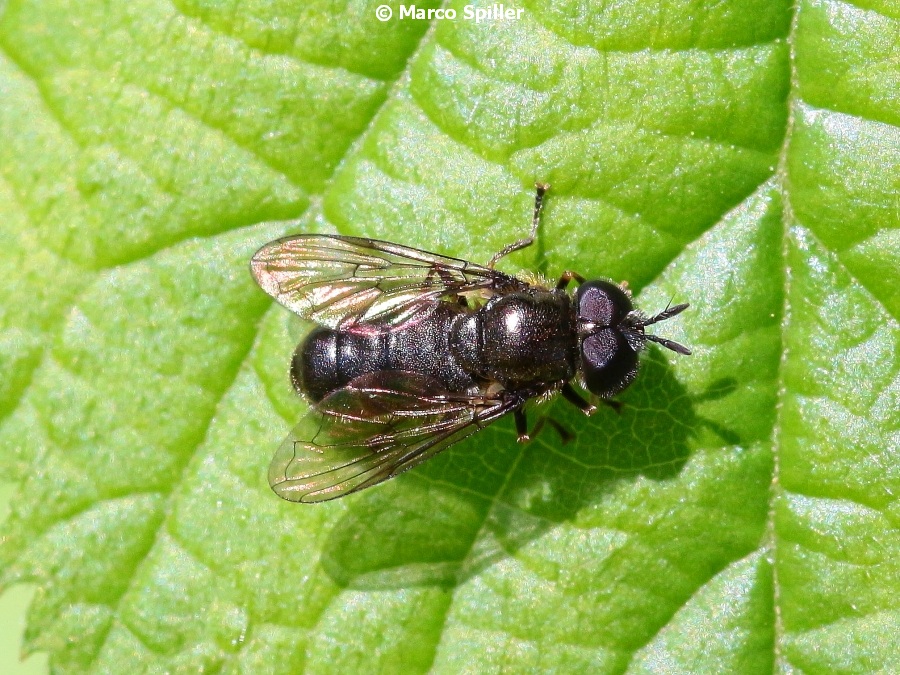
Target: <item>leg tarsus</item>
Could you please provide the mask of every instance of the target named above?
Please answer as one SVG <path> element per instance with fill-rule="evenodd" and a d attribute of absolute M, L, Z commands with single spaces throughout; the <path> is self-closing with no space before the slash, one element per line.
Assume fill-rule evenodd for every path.
<path fill-rule="evenodd" d="M 505 256 L 511 253 L 529 246 L 533 243 L 536 237 L 541 213 L 544 194 L 551 186 L 545 183 L 535 183 L 536 193 L 534 207 L 532 226 L 530 234 L 527 238 L 519 240 L 508 245 L 495 254 L 488 263 L 487 267 L 492 270 L 496 263 Z"/>
<path fill-rule="evenodd" d="M 524 410 L 521 408 L 517 408 L 514 412 L 514 416 L 517 434 L 517 441 L 521 443 L 528 442 L 531 438 L 528 433 L 527 424 L 527 419 Z"/>
<path fill-rule="evenodd" d="M 589 416 L 593 414 L 596 410 L 596 406 L 585 400 L 568 382 L 561 388 L 561 393 L 565 399 L 580 409 L 584 413 Z"/>

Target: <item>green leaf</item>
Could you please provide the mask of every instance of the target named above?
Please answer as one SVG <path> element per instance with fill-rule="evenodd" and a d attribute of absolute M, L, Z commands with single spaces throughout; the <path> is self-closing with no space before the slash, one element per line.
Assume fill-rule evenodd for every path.
<path fill-rule="evenodd" d="M 23 650 L 45 652 L 54 672 L 604 672 L 866 673 L 900 671 L 896 637 L 900 629 L 900 290 L 900 12 L 890 0 L 853 5 L 833 0 L 678 3 L 529 2 L 518 20 L 476 22 L 464 19 L 424 21 L 375 19 L 376 2 L 128 2 L 7 0 L 0 7 L 0 466 L 16 487 L 0 535 L 0 585 L 36 584 Z M 527 231 L 535 180 L 551 182 L 538 245 L 502 261 L 504 268 L 627 279 L 645 311 L 688 300 L 692 309 L 665 325 L 665 334 L 695 349 L 688 359 L 651 348 L 619 414 L 605 407 L 589 420 L 558 402 L 550 412 L 578 438 L 567 445 L 550 429 L 523 447 L 506 420 L 386 485 L 314 508 L 282 502 L 266 486 L 266 467 L 282 437 L 305 409 L 285 376 L 291 352 L 307 327 L 271 302 L 249 278 L 248 259 L 260 245 L 286 232 L 331 231 L 377 237 L 480 261 Z"/>

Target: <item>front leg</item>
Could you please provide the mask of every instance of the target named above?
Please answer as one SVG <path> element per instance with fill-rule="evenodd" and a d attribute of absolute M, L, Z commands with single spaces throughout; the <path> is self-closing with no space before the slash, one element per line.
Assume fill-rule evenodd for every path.
<path fill-rule="evenodd" d="M 596 407 L 583 398 L 568 382 L 560 390 L 563 397 L 568 401 L 580 409 L 585 415 L 590 416 L 596 411 Z"/>
<path fill-rule="evenodd" d="M 573 279 L 577 281 L 579 284 L 585 282 L 585 278 L 576 272 L 567 270 L 561 276 L 556 286 L 556 290 L 564 290 Z"/>

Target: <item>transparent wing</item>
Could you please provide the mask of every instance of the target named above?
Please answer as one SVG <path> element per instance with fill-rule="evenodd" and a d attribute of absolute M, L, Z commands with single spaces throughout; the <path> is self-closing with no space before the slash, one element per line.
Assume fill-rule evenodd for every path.
<path fill-rule="evenodd" d="M 525 283 L 511 276 L 468 262 L 382 241 L 353 237 L 318 235 L 298 235 L 277 240 L 266 245 L 255 254 L 251 262 L 251 270 L 258 284 L 281 304 L 303 317 L 334 329 L 350 330 L 364 325 L 367 330 L 388 331 L 425 316 L 434 309 L 434 303 L 445 297 L 482 289 L 498 292 L 525 287 Z"/>
<path fill-rule="evenodd" d="M 287 500 L 308 503 L 330 500 L 373 486 L 413 467 L 514 409 L 521 401 L 454 394 L 444 391 L 439 382 L 427 376 L 403 371 L 381 371 L 361 376 L 319 402 L 290 433 L 278 450 L 270 466 L 269 481 L 275 493 Z"/>

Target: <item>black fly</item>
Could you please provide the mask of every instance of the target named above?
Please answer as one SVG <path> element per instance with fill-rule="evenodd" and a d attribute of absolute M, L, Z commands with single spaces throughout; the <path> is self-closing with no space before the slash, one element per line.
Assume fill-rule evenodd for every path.
<path fill-rule="evenodd" d="M 319 502 L 350 494 L 398 475 L 512 411 L 520 440 L 529 439 L 524 405 L 528 400 L 558 392 L 588 415 L 596 409 L 570 384 L 573 379 L 597 398 L 607 401 L 628 386 L 637 374 L 639 353 L 650 340 L 680 354 L 691 354 L 683 345 L 645 332 L 646 327 L 681 313 L 688 304 L 675 305 L 649 318 L 633 308 L 629 294 L 618 284 L 603 280 L 587 281 L 577 273 L 566 271 L 554 287 L 528 282 L 492 269 L 503 256 L 532 244 L 536 233 L 546 185 L 538 184 L 530 237 L 504 247 L 486 266 L 382 241 L 346 236 L 296 235 L 267 244 L 252 257 L 251 270 L 259 285 L 286 308 L 320 325 L 296 348 L 290 369 L 294 388 L 313 403 L 310 411 L 281 445 L 271 464 L 268 481 L 279 496 L 296 502 Z M 565 289 L 572 280 L 580 284 L 573 297 Z"/>

